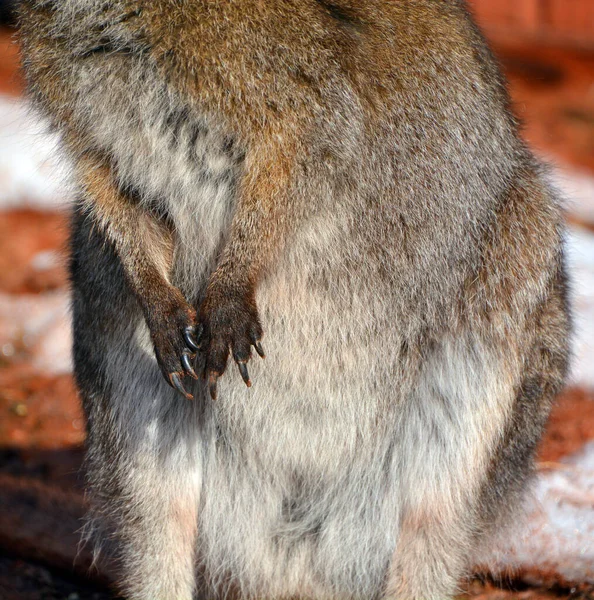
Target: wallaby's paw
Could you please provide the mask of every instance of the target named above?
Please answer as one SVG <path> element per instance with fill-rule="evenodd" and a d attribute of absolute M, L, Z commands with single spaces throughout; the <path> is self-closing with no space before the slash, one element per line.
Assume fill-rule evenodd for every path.
<path fill-rule="evenodd" d="M 185 389 L 183 379 L 188 376 L 198 380 L 193 364 L 199 347 L 196 338 L 200 336 L 196 329 L 196 312 L 184 300 L 176 297 L 174 301 L 166 304 L 167 308 L 159 307 L 147 320 L 153 343 L 158 364 L 167 382 L 175 389 L 188 399 L 193 399 L 193 395 Z"/>
<path fill-rule="evenodd" d="M 235 290 L 222 290 L 210 289 L 201 308 L 199 320 L 202 328 L 199 344 L 205 355 L 205 372 L 208 382 L 209 392 L 213 400 L 217 398 L 217 381 L 225 371 L 230 351 L 238 367 L 241 376 L 247 387 L 252 386 L 247 366 L 251 356 L 251 347 L 254 347 L 259 356 L 266 357 L 261 344 L 262 332 L 255 303 L 249 295 L 240 294 Z"/>

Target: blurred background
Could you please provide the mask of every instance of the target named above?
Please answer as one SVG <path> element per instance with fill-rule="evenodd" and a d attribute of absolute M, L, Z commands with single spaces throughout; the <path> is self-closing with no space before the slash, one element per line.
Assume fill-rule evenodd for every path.
<path fill-rule="evenodd" d="M 18 72 L 18 51 L 13 38 L 10 2 L 0 0 L 0 307 L 0 600 L 102 600 L 110 597 L 105 587 L 110 575 L 108 567 L 89 569 L 90 558 L 84 549 L 77 553 L 77 532 L 84 507 L 80 475 L 84 426 L 71 376 L 68 285 L 65 267 L 69 200 L 72 196 L 67 167 L 57 158 L 56 141 L 43 122 L 33 118 L 22 98 L 22 84 Z M 476 559 L 477 578 L 468 585 L 467 595 L 490 600 L 576 598 L 594 598 L 594 0 L 471 0 L 471 4 L 507 74 L 516 112 L 524 124 L 524 138 L 551 167 L 550 177 L 565 199 L 569 226 L 568 253 L 573 282 L 576 329 L 575 358 L 570 385 L 557 404 L 539 454 L 538 479 L 525 523 L 516 523 Z"/>

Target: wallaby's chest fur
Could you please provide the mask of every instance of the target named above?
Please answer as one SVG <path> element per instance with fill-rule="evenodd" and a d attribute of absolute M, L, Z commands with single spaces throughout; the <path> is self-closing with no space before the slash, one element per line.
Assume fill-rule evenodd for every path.
<path fill-rule="evenodd" d="M 243 597 L 436 600 L 452 594 L 479 541 L 514 507 L 530 476 L 533 451 L 566 369 L 568 326 L 560 212 L 535 160 L 520 140 L 500 72 L 461 1 L 403 0 L 129 0 L 24 1 L 21 18 L 24 64 L 31 95 L 62 132 L 82 189 L 73 220 L 72 256 L 76 374 L 89 424 L 90 536 L 115 541 L 123 592 L 135 600 L 189 600 L 196 592 L 210 598 L 233 590 Z M 253 348 L 261 355 L 263 334 L 267 360 L 249 360 Z M 193 382 L 194 369 L 207 377 Z"/>

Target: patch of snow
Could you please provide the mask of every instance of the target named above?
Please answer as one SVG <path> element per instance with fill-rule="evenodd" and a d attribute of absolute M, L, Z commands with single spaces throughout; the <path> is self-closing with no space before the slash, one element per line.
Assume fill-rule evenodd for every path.
<path fill-rule="evenodd" d="M 44 250 L 46 251 L 41 251 L 34 255 L 30 264 L 37 271 L 45 271 L 59 266 L 62 262 L 61 254 L 52 250 Z"/>
<path fill-rule="evenodd" d="M 553 169 L 551 176 L 551 181 L 556 188 L 560 191 L 567 211 L 572 214 L 587 222 L 594 223 L 594 176 L 589 173 L 577 170 L 571 167 L 560 166 Z"/>
<path fill-rule="evenodd" d="M 594 583 L 594 443 L 589 443 L 577 454 L 564 460 L 551 471 L 539 474 L 533 497 L 529 499 L 528 516 L 524 522 L 514 523 L 480 556 L 478 563 L 486 567 L 495 577 L 504 577 L 516 573 L 527 576 L 531 582 L 545 582 L 556 581 L 563 584 Z"/>
<path fill-rule="evenodd" d="M 0 352 L 7 358 L 23 352 L 31 356 L 32 363 L 41 371 L 52 374 L 68 373 L 72 371 L 71 352 L 72 339 L 69 318 L 69 295 L 66 290 L 33 295 L 15 295 L 0 293 Z"/>
<path fill-rule="evenodd" d="M 594 235 L 588 230 L 578 227 L 570 227 L 567 242 L 567 259 L 571 284 L 572 307 L 574 314 L 574 354 L 571 377 L 572 383 L 594 389 Z"/>
<path fill-rule="evenodd" d="M 58 135 L 50 133 L 48 124 L 40 118 L 35 116 L 33 112 L 22 99 L 0 95 L 0 209 L 29 207 L 40 209 L 59 209 L 65 206 L 71 196 L 68 183 L 69 178 L 67 163 L 58 150 Z"/>

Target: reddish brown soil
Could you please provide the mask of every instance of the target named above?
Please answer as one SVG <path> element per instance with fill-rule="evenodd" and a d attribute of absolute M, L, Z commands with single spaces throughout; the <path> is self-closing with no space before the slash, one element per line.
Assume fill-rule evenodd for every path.
<path fill-rule="evenodd" d="M 84 440 L 84 426 L 77 397 L 71 375 L 48 376 L 36 373 L 25 367 L 21 366 L 14 368 L 0 368 L 0 445 L 12 448 L 26 448 L 30 447 L 40 450 L 53 450 L 82 444 Z"/>
<path fill-rule="evenodd" d="M 585 443 L 594 440 L 594 392 L 577 388 L 567 390 L 558 400 L 551 415 L 545 436 L 540 446 L 539 453 L 539 461 L 543 463 L 555 463 L 564 457 L 579 451 Z"/>
<path fill-rule="evenodd" d="M 7 212 L 0 212 L 0 291 L 11 293 L 34 293 L 52 290 L 64 286 L 67 280 L 65 268 L 65 252 L 67 233 L 67 214 L 48 212 L 40 212 L 32 210 L 16 210 Z M 57 265 L 44 268 L 36 267 L 34 259 L 40 252 L 55 252 Z"/>
<path fill-rule="evenodd" d="M 524 137 L 532 147 L 565 163 L 594 171 L 594 53 L 571 49 L 528 47 L 518 43 L 495 43 L 495 50 L 501 61 L 509 80 L 516 113 L 524 123 Z"/>
<path fill-rule="evenodd" d="M 559 600 L 563 598 L 575 600 L 594 600 L 594 590 L 588 587 L 579 588 L 575 588 L 568 590 L 547 590 L 527 588 L 525 586 L 518 588 L 514 588 L 509 585 L 496 586 L 493 583 L 474 580 L 467 586 L 466 593 L 457 600 L 463 600 L 463 598 L 470 598 L 474 600 Z"/>
<path fill-rule="evenodd" d="M 0 93 L 15 95 L 21 94 L 23 90 L 23 84 L 18 73 L 18 66 L 19 62 L 18 55 L 18 50 L 14 40 L 14 35 L 11 31 L 0 28 Z"/>

